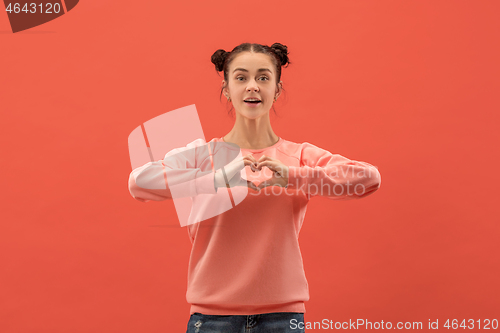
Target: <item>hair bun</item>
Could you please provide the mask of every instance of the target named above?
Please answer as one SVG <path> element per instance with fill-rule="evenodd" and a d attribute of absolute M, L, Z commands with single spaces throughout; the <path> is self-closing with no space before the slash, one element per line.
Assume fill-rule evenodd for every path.
<path fill-rule="evenodd" d="M 223 66 L 228 54 L 230 54 L 229 53 L 222 49 L 217 49 L 219 50 L 215 51 L 211 58 L 211 62 L 216 66 L 216 69 L 218 72 L 223 71 Z"/>
<path fill-rule="evenodd" d="M 279 58 L 281 62 L 281 66 L 283 66 L 289 63 L 288 53 L 288 49 L 287 46 L 284 45 L 279 43 L 274 43 L 271 47 L 277 55 Z"/>

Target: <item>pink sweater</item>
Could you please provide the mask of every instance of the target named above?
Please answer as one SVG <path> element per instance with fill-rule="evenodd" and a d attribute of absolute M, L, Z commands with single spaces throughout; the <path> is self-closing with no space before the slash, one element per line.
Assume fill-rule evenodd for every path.
<path fill-rule="evenodd" d="M 277 159 L 289 167 L 289 178 L 287 187 L 269 186 L 258 191 L 246 187 L 216 188 L 214 184 L 214 172 L 224 165 L 214 166 L 213 156 L 217 154 L 216 148 L 207 155 L 197 151 L 177 158 L 174 163 L 168 156 L 178 156 L 169 151 L 163 161 L 151 162 L 132 171 L 129 178 L 129 190 L 133 198 L 142 202 L 172 199 L 172 195 L 168 188 L 148 186 L 153 183 L 165 182 L 165 168 L 172 169 L 178 179 L 193 180 L 192 186 L 188 186 L 183 196 L 197 197 L 209 195 L 215 196 L 221 191 L 229 191 L 232 207 L 222 213 L 187 226 L 187 231 L 192 247 L 188 270 L 187 302 L 191 304 L 190 313 L 198 312 L 211 315 L 247 315 L 276 312 L 305 312 L 304 302 L 309 300 L 309 291 L 298 240 L 299 234 L 310 198 L 314 196 L 321 196 L 336 200 L 358 199 L 368 196 L 380 187 L 381 177 L 378 169 L 369 163 L 351 160 L 341 155 L 332 153 L 306 142 L 300 144 L 281 139 L 273 146 L 260 150 L 241 149 L 242 157 L 252 152 L 257 161 L 263 154 Z M 254 174 L 247 165 L 245 169 L 248 180 L 254 180 L 256 184 L 270 177 L 273 173 L 265 166 L 259 174 Z M 183 148 L 194 148 L 208 145 L 201 138 Z M 214 138 L 208 144 L 222 144 L 227 147 L 221 138 Z M 243 201 L 236 199 L 244 189 Z"/>

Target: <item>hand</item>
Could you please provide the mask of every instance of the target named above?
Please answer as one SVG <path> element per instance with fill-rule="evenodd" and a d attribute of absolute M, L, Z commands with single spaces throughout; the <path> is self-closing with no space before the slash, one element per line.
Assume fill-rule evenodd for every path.
<path fill-rule="evenodd" d="M 265 166 L 269 168 L 273 173 L 273 177 L 259 184 L 259 190 L 268 186 L 275 186 L 286 187 L 288 183 L 289 168 L 277 159 L 264 155 L 257 161 L 256 169 L 261 170 Z"/>
<path fill-rule="evenodd" d="M 228 180 L 229 187 L 241 186 L 245 186 L 253 189 L 257 191 L 259 190 L 252 181 L 246 180 L 242 178 L 240 172 L 245 166 L 249 165 L 253 169 L 257 163 L 257 161 L 250 153 L 242 158 L 235 160 L 228 164 L 224 167 L 224 171 Z M 223 176 L 222 169 L 217 170 L 215 177 L 215 182 L 217 187 L 227 187 L 225 180 Z"/>

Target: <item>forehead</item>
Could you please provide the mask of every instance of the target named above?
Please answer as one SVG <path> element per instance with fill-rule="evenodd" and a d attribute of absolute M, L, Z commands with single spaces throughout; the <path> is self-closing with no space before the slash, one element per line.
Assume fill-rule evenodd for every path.
<path fill-rule="evenodd" d="M 254 72 L 261 68 L 268 68 L 273 74 L 275 70 L 274 65 L 271 60 L 269 55 L 261 53 L 242 52 L 235 57 L 231 63 L 229 71 L 231 75 L 236 68 L 242 68 L 246 69 L 251 72 Z"/>

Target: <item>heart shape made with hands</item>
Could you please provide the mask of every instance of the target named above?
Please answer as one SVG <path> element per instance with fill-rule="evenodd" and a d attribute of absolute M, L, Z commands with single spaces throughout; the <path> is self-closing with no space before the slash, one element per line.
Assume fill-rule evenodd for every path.
<path fill-rule="evenodd" d="M 274 174 L 274 172 L 267 167 L 263 167 L 259 170 L 254 168 L 251 166 L 246 166 L 244 171 L 247 171 L 247 180 L 251 181 L 257 187 L 259 187 L 261 183 L 271 180 Z"/>
<path fill-rule="evenodd" d="M 268 186 L 277 186 L 286 187 L 288 180 L 288 167 L 281 162 L 277 159 L 264 155 L 257 160 L 257 167 L 247 165 L 245 168 L 247 176 L 247 180 L 253 183 L 257 188 L 261 189 Z"/>
<path fill-rule="evenodd" d="M 221 187 L 225 183 L 226 187 L 241 186 L 245 186 L 258 191 L 263 188 L 269 186 L 274 186 L 287 187 L 289 167 L 287 166 L 277 159 L 269 156 L 263 155 L 258 160 L 251 156 L 253 154 L 249 154 L 241 158 L 236 159 L 224 166 L 221 170 L 224 175 L 224 179 L 223 180 L 221 174 L 216 172 L 216 181 Z"/>

